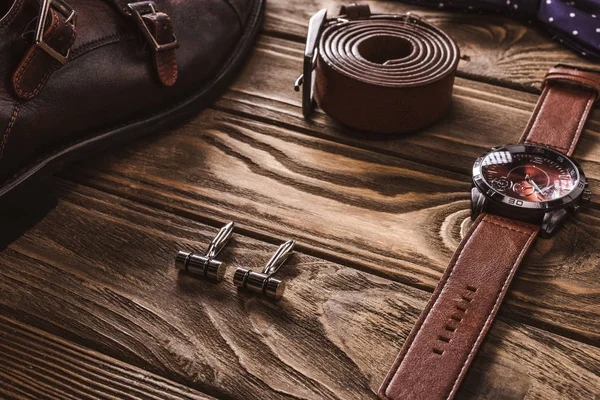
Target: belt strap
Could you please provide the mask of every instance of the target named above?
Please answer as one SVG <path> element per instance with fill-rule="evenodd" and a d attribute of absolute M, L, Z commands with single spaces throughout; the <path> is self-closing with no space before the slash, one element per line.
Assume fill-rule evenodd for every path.
<path fill-rule="evenodd" d="M 50 75 L 69 61 L 70 50 L 76 38 L 76 13 L 64 0 L 41 0 L 34 42 L 19 65 L 13 76 L 12 82 L 15 92 L 21 99 L 28 100 L 37 96 L 49 79 Z"/>
<path fill-rule="evenodd" d="M 524 256 L 538 234 L 539 227 L 505 218 L 483 213 L 473 224 L 470 230 L 461 243 L 427 305 L 406 341 L 391 370 L 380 388 L 379 395 L 383 400 L 449 400 L 453 398 L 489 328 L 497 312 L 515 273 Z"/>
<path fill-rule="evenodd" d="M 305 98 L 303 102 L 305 116 L 309 116 L 313 92 L 317 103 L 325 112 L 345 125 L 358 129 L 383 133 L 401 133 L 421 129 L 439 120 L 446 112 L 451 102 L 452 89 L 459 58 L 459 49 L 453 40 L 440 29 L 410 14 L 394 15 L 372 14 L 367 4 L 352 4 L 341 8 L 339 17 L 326 19 L 326 12 L 322 10 L 314 16 L 309 27 L 304 73 L 296 85 L 304 84 Z M 312 85 L 312 67 L 316 67 L 314 89 Z"/>

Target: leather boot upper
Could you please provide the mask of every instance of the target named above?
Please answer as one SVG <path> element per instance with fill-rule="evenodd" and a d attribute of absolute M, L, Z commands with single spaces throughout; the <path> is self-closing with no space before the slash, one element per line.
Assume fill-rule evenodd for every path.
<path fill-rule="evenodd" d="M 52 149 L 61 147 L 104 129 L 114 128 L 167 107 L 199 89 L 215 75 L 240 39 L 252 8 L 252 0 L 154 0 L 155 8 L 139 8 L 144 12 L 142 25 L 133 17 L 126 1 L 114 0 L 61 0 L 69 7 L 66 11 L 52 6 L 46 16 L 44 39 L 58 54 L 57 59 L 35 44 L 35 34 L 42 0 L 16 0 L 0 20 L 0 148 L 0 182 L 5 181 Z M 159 41 L 167 44 L 176 41 L 177 45 L 163 52 L 157 52 L 144 27 Z M 67 54 L 69 60 L 63 65 L 58 59 Z M 70 20 L 71 10 L 76 12 L 76 21 Z"/>

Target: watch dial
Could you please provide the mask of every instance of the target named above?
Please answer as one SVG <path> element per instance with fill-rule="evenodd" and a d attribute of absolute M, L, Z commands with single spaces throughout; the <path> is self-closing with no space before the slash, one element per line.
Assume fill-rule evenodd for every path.
<path fill-rule="evenodd" d="M 506 196 L 519 200 L 534 202 L 542 202 L 558 199 L 569 194 L 577 184 L 578 176 L 573 164 L 567 157 L 549 157 L 543 154 L 523 152 L 511 152 L 504 150 L 498 150 L 487 154 L 483 159 L 481 165 L 481 175 L 488 185 L 496 191 Z"/>

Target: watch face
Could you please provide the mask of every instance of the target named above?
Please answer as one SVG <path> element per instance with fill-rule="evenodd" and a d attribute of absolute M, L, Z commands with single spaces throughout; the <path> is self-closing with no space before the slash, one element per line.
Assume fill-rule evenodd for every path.
<path fill-rule="evenodd" d="M 477 160 L 473 169 L 473 179 L 475 184 L 486 197 L 509 204 L 513 206 L 537 209 L 557 208 L 566 205 L 579 197 L 585 187 L 585 177 L 579 167 L 567 156 L 549 148 L 532 145 L 511 145 L 494 149 Z"/>

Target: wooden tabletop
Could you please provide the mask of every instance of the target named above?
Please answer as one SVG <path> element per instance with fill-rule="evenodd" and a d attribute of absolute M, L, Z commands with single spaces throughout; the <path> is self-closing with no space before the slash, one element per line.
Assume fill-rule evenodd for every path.
<path fill-rule="evenodd" d="M 591 62 L 569 51 L 533 26 L 494 15 L 431 11 L 388 1 L 372 2 L 374 12 L 412 11 L 443 28 L 459 43 L 462 55 L 449 116 L 423 132 L 395 137 L 376 137 L 345 129 L 318 110 L 310 122 L 302 119 L 300 95 L 291 89 L 301 69 L 304 36 L 309 15 L 325 6 L 334 14 L 342 2 L 315 0 L 269 0 L 264 30 L 249 61 L 231 88 L 208 110 L 174 128 L 72 166 L 53 179 L 59 202 L 42 220 L 0 253 L 0 398 L 48 399 L 372 399 L 470 222 L 469 213 L 470 169 L 475 158 L 493 146 L 517 141 L 537 100 L 541 80 L 548 68 L 559 63 L 591 66 Z M 551 240 L 539 240 L 518 272 L 498 315 L 459 393 L 459 399 L 600 399 L 600 109 L 593 111 L 576 153 L 596 195 L 591 205 L 577 215 Z M 279 274 L 288 283 L 285 297 L 277 303 L 235 289 L 231 280 L 236 266 L 260 269 L 283 240 L 297 239 L 297 250 Z M 203 250 L 219 228 L 230 219 L 237 223 L 234 238 L 219 257 L 230 266 L 224 281 L 217 285 L 178 273 L 172 262 L 178 249 Z"/>

